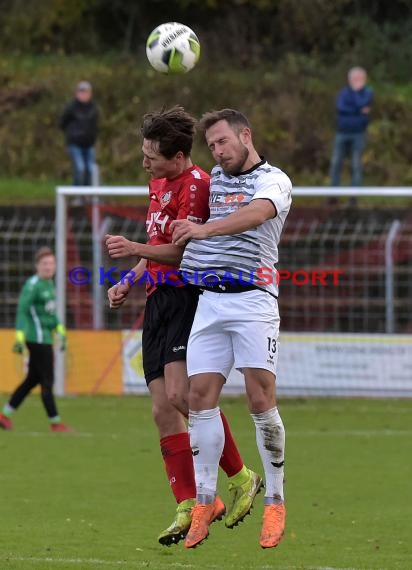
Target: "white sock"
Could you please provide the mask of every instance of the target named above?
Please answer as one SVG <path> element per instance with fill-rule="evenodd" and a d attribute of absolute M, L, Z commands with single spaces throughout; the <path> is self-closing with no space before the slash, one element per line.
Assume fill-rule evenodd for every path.
<path fill-rule="evenodd" d="M 200 503 L 207 504 L 212 503 L 216 495 L 219 462 L 223 450 L 225 438 L 223 425 L 220 414 L 220 407 L 209 410 L 197 411 L 189 411 L 189 419 L 188 428 L 193 457 L 197 494 L 197 499 Z"/>
<path fill-rule="evenodd" d="M 284 477 L 285 432 L 282 420 L 279 414 L 277 406 L 265 412 L 257 414 L 251 414 L 256 427 L 256 439 L 265 474 L 266 483 L 265 504 L 280 503 L 284 501 L 283 483 Z"/>

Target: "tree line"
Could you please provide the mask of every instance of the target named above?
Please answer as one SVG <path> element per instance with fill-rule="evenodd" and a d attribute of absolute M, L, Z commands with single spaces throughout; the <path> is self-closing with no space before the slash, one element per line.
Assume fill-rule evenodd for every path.
<path fill-rule="evenodd" d="M 143 113 L 166 105 L 181 104 L 197 116 L 210 109 L 230 106 L 241 109 L 251 119 L 258 148 L 291 175 L 296 185 L 329 184 L 328 170 L 334 130 L 334 101 L 337 90 L 343 86 L 348 67 L 361 64 L 368 70 L 376 94 L 365 157 L 365 184 L 412 185 L 412 89 L 410 85 L 410 63 L 412 59 L 412 19 L 409 0 L 63 0 L 0 0 L 0 149 L 0 171 L 2 177 L 22 177 L 36 179 L 70 180 L 70 172 L 62 136 L 57 127 L 59 115 L 80 78 L 91 81 L 102 116 L 97 148 L 104 181 L 111 183 L 145 183 L 146 175 L 140 167 L 138 128 Z M 196 69 L 184 76 L 163 76 L 150 69 L 145 54 L 145 39 L 155 26 L 166 21 L 181 21 L 192 27 L 200 38 L 202 49 L 201 60 Z M 211 166 L 210 153 L 198 138 L 194 156 L 204 167 Z"/>
<path fill-rule="evenodd" d="M 411 52 L 412 18 L 410 0 L 133 0 L 0 0 L 0 48 L 15 53 L 97 54 L 115 51 L 128 54 L 142 52 L 149 31 L 164 21 L 180 21 L 194 28 L 201 39 L 206 56 L 218 62 L 229 62 L 235 66 L 250 66 L 262 61 L 276 61 L 290 52 L 307 54 L 333 64 L 345 54 L 362 58 L 366 66 L 378 67 L 381 72 L 396 78 L 407 77 Z"/>

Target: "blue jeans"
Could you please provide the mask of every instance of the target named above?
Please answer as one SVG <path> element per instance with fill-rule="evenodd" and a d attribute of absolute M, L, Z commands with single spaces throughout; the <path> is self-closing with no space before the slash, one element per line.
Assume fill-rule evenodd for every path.
<path fill-rule="evenodd" d="M 92 174 L 95 163 L 95 152 L 94 147 L 81 147 L 70 143 L 67 148 L 72 163 L 73 171 L 73 185 L 78 186 L 91 185 L 92 179 Z"/>
<path fill-rule="evenodd" d="M 352 170 L 352 186 L 360 186 L 362 183 L 362 153 L 365 145 L 366 133 L 340 133 L 338 132 L 335 137 L 334 147 L 331 162 L 331 169 L 330 173 L 332 186 L 339 186 L 341 173 L 344 159 L 347 155 L 351 154 Z"/>

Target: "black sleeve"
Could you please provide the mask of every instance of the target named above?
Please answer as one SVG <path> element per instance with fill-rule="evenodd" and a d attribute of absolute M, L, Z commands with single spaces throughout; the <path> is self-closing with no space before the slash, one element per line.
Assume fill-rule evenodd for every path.
<path fill-rule="evenodd" d="M 100 122 L 101 112 L 99 106 L 95 105 L 95 125 L 96 131 L 98 130 L 99 122 Z"/>
<path fill-rule="evenodd" d="M 72 113 L 73 104 L 69 103 L 65 108 L 59 120 L 59 128 L 63 130 L 65 130 L 66 126 L 67 126 L 71 119 Z"/>

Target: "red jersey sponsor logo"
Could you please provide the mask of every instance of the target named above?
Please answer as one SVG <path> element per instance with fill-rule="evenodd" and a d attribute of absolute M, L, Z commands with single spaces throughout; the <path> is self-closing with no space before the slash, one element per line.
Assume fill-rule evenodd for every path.
<path fill-rule="evenodd" d="M 167 224 L 168 225 L 169 218 L 170 218 L 168 214 L 165 214 L 161 211 L 150 212 L 149 210 L 146 222 L 147 234 L 151 237 L 157 235 L 159 229 L 164 235 Z"/>

